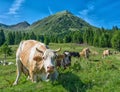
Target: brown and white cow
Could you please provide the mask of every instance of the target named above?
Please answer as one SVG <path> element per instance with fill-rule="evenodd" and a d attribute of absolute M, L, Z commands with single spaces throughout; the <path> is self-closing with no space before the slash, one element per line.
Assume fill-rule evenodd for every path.
<path fill-rule="evenodd" d="M 56 50 L 52 50 L 46 47 L 46 45 L 40 42 L 33 40 L 25 40 L 27 41 L 22 41 L 20 44 L 16 53 L 16 58 L 17 72 L 17 76 L 15 81 L 13 85 L 19 84 L 18 83 L 19 78 L 21 74 L 21 72 L 22 72 L 29 77 L 29 79 L 33 82 L 37 82 L 39 78 L 40 79 L 43 80 L 47 81 L 46 80 L 55 78 L 56 79 L 58 75 L 58 73 L 57 73 L 55 64 L 56 52 L 60 51 L 60 49 Z"/>
<path fill-rule="evenodd" d="M 86 58 L 89 58 L 89 53 L 91 52 L 89 48 L 85 48 L 79 53 L 81 58 L 81 56 L 82 56 Z"/>
<path fill-rule="evenodd" d="M 106 49 L 108 50 L 104 50 L 102 55 L 104 59 L 104 57 L 109 55 L 111 54 L 110 51 L 110 50 Z"/>

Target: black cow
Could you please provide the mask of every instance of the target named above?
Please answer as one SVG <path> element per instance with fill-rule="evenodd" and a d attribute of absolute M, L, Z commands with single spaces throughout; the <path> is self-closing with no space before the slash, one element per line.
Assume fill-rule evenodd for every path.
<path fill-rule="evenodd" d="M 69 52 L 71 56 L 76 57 L 80 57 L 80 56 L 79 52 L 74 52 L 70 51 L 72 52 L 68 51 L 64 51 L 64 53 L 67 52 Z"/>

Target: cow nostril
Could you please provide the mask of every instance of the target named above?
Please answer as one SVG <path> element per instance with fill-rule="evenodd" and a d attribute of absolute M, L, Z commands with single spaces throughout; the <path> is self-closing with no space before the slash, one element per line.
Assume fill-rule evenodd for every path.
<path fill-rule="evenodd" d="M 54 69 L 54 66 L 47 66 L 47 69 Z"/>
<path fill-rule="evenodd" d="M 54 69 L 54 66 L 50 67 L 53 69 Z"/>

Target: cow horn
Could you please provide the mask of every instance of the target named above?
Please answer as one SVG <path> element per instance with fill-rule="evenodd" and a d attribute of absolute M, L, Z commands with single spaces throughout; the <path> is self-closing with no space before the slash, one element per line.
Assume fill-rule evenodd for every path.
<path fill-rule="evenodd" d="M 36 49 L 37 51 L 41 53 L 45 53 L 37 48 Z"/>
<path fill-rule="evenodd" d="M 58 52 L 62 49 L 60 48 L 56 50 L 53 52 Z"/>

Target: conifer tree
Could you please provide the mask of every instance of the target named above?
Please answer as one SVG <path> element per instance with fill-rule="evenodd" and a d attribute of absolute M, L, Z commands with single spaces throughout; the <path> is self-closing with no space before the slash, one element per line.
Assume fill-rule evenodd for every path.
<path fill-rule="evenodd" d="M 12 45 L 14 45 L 14 38 L 15 40 L 14 35 L 12 32 L 9 32 L 6 39 L 7 44 Z"/>
<path fill-rule="evenodd" d="M 111 40 L 112 45 L 113 49 L 114 47 L 115 49 L 120 51 L 120 32 L 118 31 L 119 32 L 115 32 Z"/>
<path fill-rule="evenodd" d="M 5 41 L 5 35 L 3 29 L 1 29 L 0 32 L 0 47 Z"/>
<path fill-rule="evenodd" d="M 0 50 L 4 55 L 4 60 L 6 60 L 7 56 L 8 55 L 12 55 L 12 51 L 11 47 L 9 47 L 7 43 L 5 43 L 1 46 Z"/>

